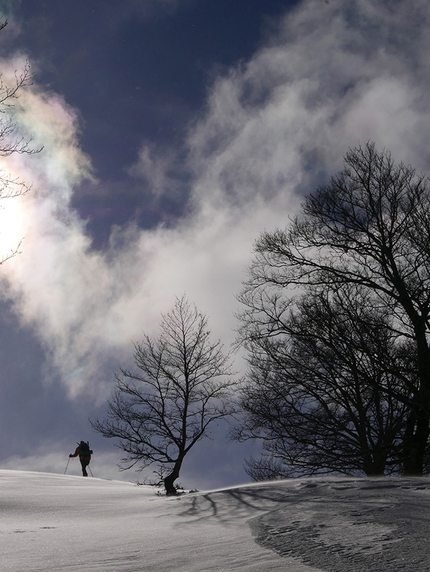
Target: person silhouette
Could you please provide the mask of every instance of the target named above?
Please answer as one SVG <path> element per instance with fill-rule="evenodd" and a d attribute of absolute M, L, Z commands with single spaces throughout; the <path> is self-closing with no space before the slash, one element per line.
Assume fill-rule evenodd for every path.
<path fill-rule="evenodd" d="M 69 454 L 69 458 L 77 457 L 79 454 L 79 457 L 82 469 L 82 473 L 84 477 L 88 476 L 86 469 L 90 462 L 92 453 L 89 446 L 89 442 L 81 441 L 73 454 Z"/>

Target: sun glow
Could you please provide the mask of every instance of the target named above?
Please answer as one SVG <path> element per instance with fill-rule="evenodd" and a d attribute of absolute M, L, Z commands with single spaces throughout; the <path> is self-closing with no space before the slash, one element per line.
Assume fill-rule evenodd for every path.
<path fill-rule="evenodd" d="M 4 260 L 20 250 L 20 246 L 25 238 L 26 219 L 25 208 L 26 196 L 9 197 L 0 197 L 0 260 Z"/>

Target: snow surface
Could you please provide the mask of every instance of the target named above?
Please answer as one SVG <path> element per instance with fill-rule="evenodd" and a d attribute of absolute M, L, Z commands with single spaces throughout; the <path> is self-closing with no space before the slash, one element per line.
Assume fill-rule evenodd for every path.
<path fill-rule="evenodd" d="M 124 482 L 45 473 L 1 470 L 0 475 L 0 572 L 54 571 L 145 572 L 223 572 L 240 570 L 252 572 L 284 571 L 291 572 L 376 572 L 385 571 L 428 572 L 430 568 L 430 478 L 404 479 L 387 478 L 373 479 L 338 478 L 322 479 L 299 479 L 270 483 L 260 483 L 227 489 L 190 493 L 172 498 L 157 495 L 152 488 Z"/>

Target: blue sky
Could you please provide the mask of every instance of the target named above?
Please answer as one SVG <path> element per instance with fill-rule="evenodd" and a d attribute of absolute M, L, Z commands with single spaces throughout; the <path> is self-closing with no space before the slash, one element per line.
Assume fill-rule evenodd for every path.
<path fill-rule="evenodd" d="M 87 419 L 103 414 L 118 365 L 131 366 L 132 340 L 138 341 L 143 332 L 156 335 L 161 313 L 171 310 L 176 296 L 185 295 L 207 315 L 214 335 L 228 347 L 235 338 L 238 293 L 252 257 L 252 245 L 262 231 L 285 226 L 299 209 L 302 197 L 342 167 L 342 158 L 348 147 L 372 140 L 391 151 L 394 157 L 429 173 L 430 157 L 427 144 L 430 128 L 428 38 L 430 9 L 425 0 L 302 0 L 297 2 L 258 0 L 154 0 L 88 1 L 24 0 L 0 3 L 0 9 L 10 22 L 0 36 L 0 64 L 5 81 L 29 59 L 34 73 L 34 85 L 21 95 L 14 109 L 20 131 L 45 149 L 38 156 L 3 159 L 0 166 L 34 185 L 31 194 L 3 205 L 0 223 L 3 252 L 23 237 L 22 254 L 1 267 L 2 291 L 0 330 L 0 467 L 60 471 L 75 443 L 82 438 L 90 439 L 98 455 L 98 476 L 113 476 L 117 454 L 111 443 L 92 433 Z M 200 444 L 183 470 L 189 486 L 226 485 L 246 480 L 241 463 L 252 447 L 226 443 L 222 429 L 215 440 Z M 236 369 L 244 371 L 243 355 L 237 354 Z"/>

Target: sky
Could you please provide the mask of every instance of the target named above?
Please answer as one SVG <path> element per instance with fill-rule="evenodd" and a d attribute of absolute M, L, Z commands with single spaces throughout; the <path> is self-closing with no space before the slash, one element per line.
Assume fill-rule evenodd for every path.
<path fill-rule="evenodd" d="M 25 570 L 29 572 L 83 570 L 94 572 L 128 572 L 133 569 L 154 572 L 286 572 L 366 572 L 370 570 L 392 570 L 406 572 L 427 572 L 430 553 L 429 478 L 297 479 L 214 490 L 186 492 L 178 497 L 157 496 L 151 487 L 122 482 L 43 473 L 0 470 L 0 502 L 2 509 L 0 528 L 0 546 L 2 557 L 2 572 Z"/>
<path fill-rule="evenodd" d="M 2 158 L 0 168 L 32 184 L 29 195 L 2 202 L 0 245 L 6 253 L 23 239 L 19 254 L 0 268 L 0 468 L 61 472 L 79 439 L 89 439 L 97 454 L 93 465 L 96 476 L 138 479 L 130 473 L 117 473 L 119 454 L 113 443 L 92 432 L 88 420 L 103 416 L 118 366 L 132 367 L 133 343 L 146 334 L 157 335 L 160 317 L 174 306 L 175 298 L 184 295 L 207 316 L 212 335 L 228 348 L 235 340 L 239 307 L 237 297 L 252 257 L 253 245 L 262 232 L 284 227 L 299 210 L 302 198 L 342 168 L 342 159 L 348 148 L 373 140 L 378 147 L 390 150 L 395 160 L 409 163 L 424 173 L 430 173 L 429 47 L 430 6 L 426 0 L 144 0 L 0 1 L 0 11 L 9 24 L 0 34 L 0 67 L 5 82 L 29 60 L 34 74 L 33 85 L 22 93 L 13 110 L 19 131 L 44 151 L 36 155 Z M 227 486 L 247 480 L 242 461 L 259 445 L 230 443 L 226 438 L 227 427 L 218 428 L 211 441 L 200 442 L 185 463 L 182 474 L 189 487 Z M 245 371 L 243 355 L 238 351 L 234 365 L 239 374 Z"/>

